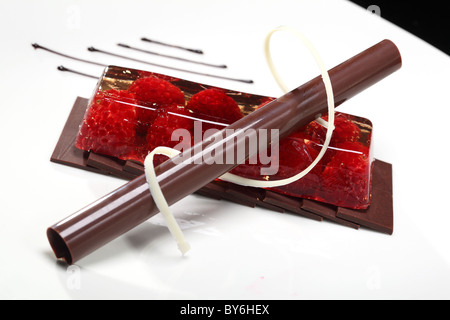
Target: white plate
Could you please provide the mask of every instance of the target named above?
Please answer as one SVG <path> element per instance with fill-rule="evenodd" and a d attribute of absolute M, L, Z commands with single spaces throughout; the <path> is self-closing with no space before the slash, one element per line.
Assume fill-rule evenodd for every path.
<path fill-rule="evenodd" d="M 345 1 L 328 0 L 314 1 L 177 1 L 151 2 L 131 1 L 122 6 L 96 1 L 67 2 L 47 1 L 45 5 L 31 1 L 1 3 L 0 28 L 6 32 L 0 59 L 2 104 L 0 109 L 2 153 L 1 161 L 2 175 L 0 241 L 0 299 L 90 299 L 113 298 L 172 299 L 381 299 L 450 298 L 450 255 L 448 250 L 450 213 L 447 205 L 449 173 L 444 145 L 449 136 L 445 123 L 450 115 L 447 93 L 450 58 L 438 50 L 381 18 Z M 138 39 L 144 36 L 205 50 L 204 57 L 177 52 L 173 49 L 151 47 L 160 51 L 229 65 L 227 70 L 215 71 L 228 76 L 254 79 L 252 85 L 174 72 L 175 76 L 241 91 L 274 96 L 282 94 L 265 64 L 262 48 L 265 35 L 279 25 L 289 25 L 303 32 L 313 43 L 330 68 L 385 38 L 391 39 L 398 45 L 403 57 L 402 69 L 339 107 L 341 111 L 369 118 L 374 124 L 374 157 L 394 164 L 394 234 L 390 236 L 365 229 L 356 230 L 329 222 L 317 222 L 293 215 L 277 213 L 191 196 L 173 206 L 192 248 L 186 257 L 181 257 L 168 231 L 157 216 L 70 267 L 55 260 L 45 236 L 46 228 L 56 222 L 121 185 L 124 181 L 50 163 L 49 159 L 76 96 L 89 97 L 95 88 L 96 80 L 57 71 L 56 66 L 61 65 L 100 76 L 102 68 L 58 57 L 32 48 L 34 42 L 86 59 L 163 73 L 168 71 L 88 52 L 86 48 L 91 45 L 124 54 L 129 52 L 116 46 L 117 41 L 150 48 Z M 291 86 L 299 85 L 310 78 L 312 58 L 300 46 L 290 49 L 289 44 L 296 40 L 281 36 L 276 42 L 275 58 L 285 80 Z M 166 60 L 136 53 L 137 57 L 168 64 Z M 214 72 L 206 67 L 194 67 L 203 71 Z M 187 68 L 184 63 L 169 63 Z"/>

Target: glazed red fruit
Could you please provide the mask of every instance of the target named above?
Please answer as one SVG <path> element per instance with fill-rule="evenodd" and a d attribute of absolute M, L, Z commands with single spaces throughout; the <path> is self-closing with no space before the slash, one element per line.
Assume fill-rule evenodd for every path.
<path fill-rule="evenodd" d="M 337 143 L 345 141 L 356 141 L 360 138 L 361 132 L 360 128 L 353 122 L 344 114 L 337 112 L 335 114 L 335 120 L 334 122 L 335 128 L 333 132 L 332 138 L 330 143 Z M 322 142 L 325 141 L 327 129 L 315 121 L 313 121 L 305 128 L 305 132 L 307 132 L 312 138 Z M 328 115 L 322 117 L 323 120 L 328 121 Z"/>
<path fill-rule="evenodd" d="M 289 178 L 298 174 L 307 168 L 317 157 L 320 151 L 321 147 L 311 140 L 301 131 L 296 131 L 287 138 L 280 142 L 279 151 L 279 171 L 273 180 L 276 180 Z M 316 192 L 318 186 L 321 182 L 321 173 L 322 167 L 320 163 L 319 163 L 308 173 L 290 187 L 294 187 L 297 193 L 308 195 Z"/>
<path fill-rule="evenodd" d="M 259 162 L 256 164 L 250 164 L 247 162 L 235 168 L 232 173 L 248 178 L 253 179 L 274 181 L 289 178 L 299 173 L 308 167 L 312 163 L 319 153 L 321 146 L 310 140 L 308 136 L 302 131 L 297 131 L 281 141 L 278 148 L 279 153 L 277 157 L 272 155 L 271 162 L 271 167 L 278 166 L 278 172 L 268 177 L 261 176 L 261 168 L 263 165 Z M 315 191 L 320 183 L 321 165 L 317 165 L 307 174 L 302 178 L 300 183 L 296 183 L 295 188 L 295 192 L 300 193 L 310 193 Z M 270 150 L 266 153 L 270 156 Z"/>
<path fill-rule="evenodd" d="M 287 178 L 294 175 L 307 168 L 316 158 L 320 151 L 320 147 L 313 142 L 307 139 L 302 132 L 296 132 L 280 142 L 279 151 L 279 174 L 281 178 Z M 312 171 L 318 171 L 318 166 L 317 165 Z"/>
<path fill-rule="evenodd" d="M 148 107 L 161 108 L 176 105 L 185 106 L 185 101 L 184 94 L 179 88 L 168 81 L 154 76 L 139 78 L 132 83 L 128 89 L 129 92 L 134 93 L 138 101 Z"/>
<path fill-rule="evenodd" d="M 272 188 L 274 191 L 288 195 L 321 201 L 344 207 L 361 208 L 367 208 L 369 192 L 368 188 L 370 176 L 370 168 L 369 147 L 355 140 L 359 139 L 361 131 L 354 129 L 356 125 L 344 116 L 340 116 L 338 122 L 341 126 L 323 157 L 313 169 L 301 179 L 287 185 Z M 291 177 L 299 173 L 310 165 L 317 157 L 322 147 L 322 140 L 325 136 L 324 128 L 315 122 L 293 133 L 279 143 L 279 157 L 271 160 L 278 161 L 279 170 L 277 174 L 269 177 L 264 177 L 260 175 L 261 164 L 251 165 L 246 163 L 235 168 L 232 172 L 241 176 L 253 179 L 274 181 Z"/>
<path fill-rule="evenodd" d="M 237 103 L 222 90 L 214 88 L 206 89 L 195 94 L 191 98 L 188 102 L 186 107 L 194 112 L 195 115 L 202 119 L 217 122 L 223 124 L 230 124 L 242 118 L 243 116 Z M 220 129 L 224 127 L 223 125 L 211 125 L 203 122 L 203 129 L 211 128 L 211 127 Z"/>
<path fill-rule="evenodd" d="M 137 116 L 138 124 L 137 133 L 140 138 L 145 139 L 150 123 L 155 119 L 157 113 L 155 110 L 172 106 L 185 106 L 185 98 L 183 93 L 179 88 L 168 81 L 154 76 L 139 78 L 132 83 L 128 89 L 128 91 L 134 94 L 139 103 L 139 106 L 137 110 Z"/>
<path fill-rule="evenodd" d="M 191 112 L 183 107 L 172 106 L 165 108 L 159 109 L 155 119 L 150 126 L 148 132 L 146 139 L 147 143 L 147 153 L 159 146 L 165 146 L 173 148 L 177 146 L 181 147 L 176 149 L 185 149 L 191 146 L 193 136 L 192 132 L 194 123 Z M 172 134 L 175 129 L 186 129 L 189 133 L 190 138 L 189 141 L 183 141 L 182 138 L 172 142 Z"/>
<path fill-rule="evenodd" d="M 347 141 L 336 145 L 339 150 L 329 162 L 323 172 L 323 182 L 322 189 L 327 191 L 328 201 L 338 203 L 342 206 L 348 206 L 350 205 L 364 207 L 368 200 L 367 186 L 369 182 L 367 180 L 370 175 L 370 166 L 369 151 L 367 147 L 358 142 Z"/>
<path fill-rule="evenodd" d="M 136 102 L 134 94 L 121 90 L 109 90 L 107 91 L 98 91 L 93 98 L 80 127 L 79 135 L 77 136 L 76 145 L 80 149 L 108 155 L 115 156 L 119 158 L 128 157 L 133 150 L 136 124 Z"/>

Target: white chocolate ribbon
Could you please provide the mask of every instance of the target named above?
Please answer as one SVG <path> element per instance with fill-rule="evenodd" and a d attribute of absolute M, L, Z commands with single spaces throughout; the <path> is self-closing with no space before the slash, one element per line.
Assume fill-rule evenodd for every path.
<path fill-rule="evenodd" d="M 182 231 L 172 213 L 167 202 L 157 181 L 153 163 L 154 154 L 160 154 L 165 155 L 171 158 L 179 154 L 179 151 L 168 147 L 157 147 L 147 155 L 144 162 L 146 179 L 155 204 L 163 215 L 166 221 L 168 227 L 172 235 L 176 241 L 179 249 L 183 255 L 190 249 L 190 245 L 186 242 Z"/>
<path fill-rule="evenodd" d="M 320 70 L 325 87 L 327 98 L 329 121 L 327 122 L 320 118 L 316 119 L 317 122 L 327 128 L 326 138 L 320 152 L 313 162 L 305 169 L 301 172 L 289 178 L 271 181 L 264 181 L 245 178 L 229 173 L 223 175 L 218 179 L 245 186 L 264 188 L 276 187 L 292 183 L 302 178 L 313 169 L 322 158 L 328 148 L 334 128 L 334 96 L 331 81 L 327 70 L 321 58 L 313 46 L 304 35 L 292 28 L 287 26 L 281 26 L 270 31 L 266 37 L 264 46 L 266 59 L 268 65 L 275 79 L 283 91 L 287 92 L 288 90 L 278 73 L 273 62 L 270 51 L 270 41 L 273 34 L 279 31 L 286 31 L 292 33 L 303 42 L 313 56 Z M 186 242 L 182 231 L 172 213 L 157 181 L 153 163 L 153 158 L 155 154 L 162 154 L 171 157 L 178 155 L 180 151 L 167 147 L 157 147 L 147 156 L 144 163 L 146 178 L 155 203 L 166 220 L 168 228 L 175 239 L 179 248 L 183 255 L 190 249 L 190 245 Z"/>
<path fill-rule="evenodd" d="M 266 37 L 264 45 L 266 60 L 273 76 L 282 90 L 286 93 L 288 90 L 278 73 L 273 62 L 270 51 L 270 41 L 273 34 L 279 31 L 286 31 L 292 33 L 303 42 L 313 56 L 321 72 L 323 82 L 324 82 L 327 98 L 329 121 L 327 122 L 319 117 L 315 121 L 327 128 L 326 138 L 319 153 L 312 163 L 309 166 L 299 173 L 291 177 L 284 179 L 269 181 L 263 181 L 244 178 L 233 174 L 228 173 L 221 177 L 221 179 L 237 184 L 246 186 L 264 188 L 276 187 L 286 185 L 296 181 L 300 179 L 310 172 L 317 164 L 321 160 L 327 149 L 331 140 L 332 134 L 334 130 L 334 120 L 335 116 L 334 101 L 334 96 L 331 81 L 327 70 L 320 56 L 313 46 L 304 35 L 291 27 L 285 26 L 281 26 L 270 31 Z"/>

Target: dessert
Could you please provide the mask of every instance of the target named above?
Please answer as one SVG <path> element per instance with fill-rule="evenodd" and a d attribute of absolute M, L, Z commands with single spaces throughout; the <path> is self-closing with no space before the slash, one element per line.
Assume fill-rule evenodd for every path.
<path fill-rule="evenodd" d="M 78 260 L 146 220 L 158 212 L 144 176 L 140 175 L 116 190 L 48 228 L 47 235 L 56 256 L 72 263 Z M 278 129 L 280 138 L 285 138 L 297 130 L 305 126 L 326 110 L 326 96 L 321 78 L 317 77 L 285 95 L 258 109 L 230 125 L 226 129 L 235 129 L 246 127 L 257 129 Z M 332 69 L 329 72 L 333 87 L 335 101 L 340 104 L 400 68 L 401 58 L 397 48 L 391 41 L 384 40 Z M 225 173 L 235 168 L 237 164 L 197 164 L 188 161 L 179 163 L 177 157 L 164 162 L 156 168 L 157 180 L 169 205 L 174 203 L 204 187 Z M 206 140 L 201 142 L 202 150 L 221 145 L 224 154 L 240 147 L 230 136 L 219 140 Z M 199 155 L 191 154 L 193 158 Z"/>
<path fill-rule="evenodd" d="M 280 213 L 293 214 L 318 221 L 326 220 L 356 229 L 361 226 L 389 234 L 393 232 L 392 170 L 392 165 L 378 159 L 374 159 L 373 166 L 373 177 L 371 205 L 366 209 L 348 209 L 325 204 L 317 201 L 288 196 L 259 188 L 245 187 L 222 181 L 214 180 L 196 191 L 197 195 L 217 200 L 230 201 L 239 205 L 250 207 L 259 207 Z M 75 147 L 74 142 L 78 132 L 78 128 L 88 104 L 88 99 L 78 97 L 75 102 L 51 157 L 51 161 L 57 163 L 101 174 L 109 175 L 126 180 L 133 180 L 144 173 L 144 166 L 137 162 L 120 160 L 116 158 L 81 150 Z"/>
<path fill-rule="evenodd" d="M 76 145 L 79 149 L 113 157 L 123 160 L 133 160 L 143 163 L 146 155 L 158 146 L 165 146 L 182 150 L 186 150 L 205 137 L 210 129 L 220 130 L 261 108 L 276 98 L 233 91 L 191 82 L 154 73 L 115 67 L 109 67 L 101 78 L 95 95 L 92 97 L 77 138 Z M 291 196 L 305 198 L 354 209 L 367 208 L 370 203 L 372 158 L 370 154 L 372 125 L 369 120 L 342 113 L 335 113 L 335 130 L 326 154 L 310 173 L 296 182 L 283 186 L 271 188 L 273 191 Z M 261 169 L 268 165 L 260 162 L 261 155 L 257 155 L 230 171 L 244 178 L 271 181 L 289 178 L 304 170 L 318 155 L 325 141 L 326 129 L 319 123 L 312 121 L 304 127 L 297 129 L 280 142 L 278 156 L 270 155 L 270 150 L 266 152 L 272 162 L 276 162 L 278 170 L 274 175 L 261 174 Z M 190 137 L 173 138 L 174 131 L 181 129 L 189 131 Z M 155 155 L 155 165 L 161 164 L 167 157 L 160 155 Z M 197 122 L 201 126 L 201 138 L 197 136 L 193 126 Z M 328 120 L 326 114 L 323 119 Z"/>

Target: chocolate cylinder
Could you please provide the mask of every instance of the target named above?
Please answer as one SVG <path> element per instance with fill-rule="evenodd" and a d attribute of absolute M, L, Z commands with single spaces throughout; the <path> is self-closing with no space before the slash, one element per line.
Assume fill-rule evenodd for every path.
<path fill-rule="evenodd" d="M 221 131 L 212 139 L 206 139 L 182 154 L 163 163 L 156 169 L 157 179 L 169 205 L 173 204 L 203 187 L 210 182 L 237 166 L 240 162 L 206 164 L 202 155 L 206 148 L 217 150 L 216 158 L 226 159 L 226 154 L 236 155 L 242 146 L 234 136 L 225 134 L 225 130 L 253 129 L 257 134 L 260 129 L 278 129 L 280 139 L 312 121 L 319 115 L 327 112 L 327 100 L 325 88 L 321 76 L 319 76 L 255 111 Z M 117 189 L 51 227 L 47 231 L 48 240 L 57 258 L 61 258 L 70 264 L 74 263 L 107 243 L 125 233 L 159 212 L 153 200 L 148 187 L 145 176 L 141 175 Z M 340 104 L 387 76 L 401 67 L 401 56 L 395 44 L 388 40 L 384 40 L 335 67 L 329 71 L 336 105 Z M 244 158 L 250 157 L 249 149 L 244 147 Z M 269 135 L 267 143 L 271 143 Z M 180 156 L 185 160 L 181 163 Z"/>

